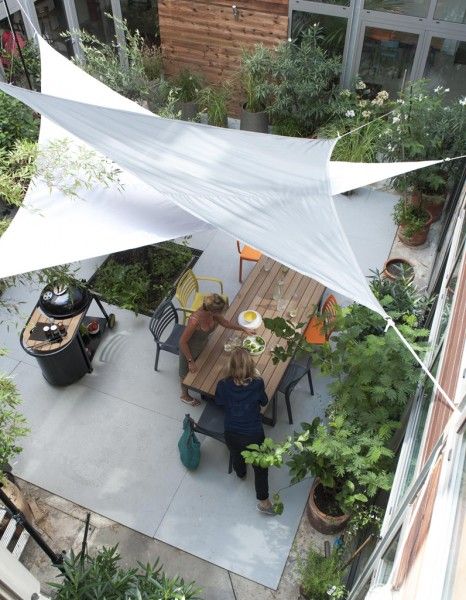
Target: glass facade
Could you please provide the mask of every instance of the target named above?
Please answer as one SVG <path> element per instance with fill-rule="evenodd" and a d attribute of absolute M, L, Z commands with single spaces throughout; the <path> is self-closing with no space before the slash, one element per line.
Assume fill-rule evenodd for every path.
<path fill-rule="evenodd" d="M 291 32 L 291 38 L 298 41 L 304 31 L 316 23 L 322 28 L 323 38 L 323 43 L 328 51 L 333 54 L 343 55 L 345 43 L 347 27 L 347 19 L 342 17 L 297 11 L 293 11 L 292 15 Z"/>
<path fill-rule="evenodd" d="M 136 2 L 133 0 L 121 0 L 121 9 L 123 18 L 127 21 L 128 27 L 130 31 L 138 30 L 141 35 L 148 44 L 152 45 L 156 44 L 158 40 L 157 5 L 156 0 L 145 0 L 142 2 Z"/>
<path fill-rule="evenodd" d="M 455 23 L 464 24 L 466 23 L 466 3 L 462 0 L 438 0 L 434 15 L 434 19 Z"/>
<path fill-rule="evenodd" d="M 464 93 L 464 82 L 466 79 L 466 42 L 462 42 L 455 40 L 436 37 L 432 37 L 424 72 L 424 77 L 430 79 L 433 87 L 440 85 L 450 89 L 450 98 L 457 98 Z"/>
<path fill-rule="evenodd" d="M 371 27 L 366 27 L 359 69 L 359 75 L 373 92 L 377 92 L 383 89 L 389 92 L 392 97 L 396 97 L 398 91 L 400 91 L 404 82 L 410 79 L 418 38 L 416 34 Z"/>
<path fill-rule="evenodd" d="M 111 4 L 110 0 L 75 0 L 76 11 L 78 19 L 79 27 L 88 33 L 94 36 L 101 41 L 106 43 L 110 43 L 114 42 L 115 30 L 112 19 L 106 16 L 106 14 L 112 14 Z"/>
<path fill-rule="evenodd" d="M 48 0 L 39 0 L 35 5 L 37 15 L 42 35 L 56 50 L 68 57 L 72 57 L 72 51 L 71 42 L 62 38 L 61 34 L 68 29 L 63 0 L 54 0 L 53 3 Z"/>
<path fill-rule="evenodd" d="M 418 17 L 426 17 L 429 10 L 430 0 L 413 0 L 409 1 L 397 0 L 365 0 L 364 5 L 365 9 L 411 16 Z"/>

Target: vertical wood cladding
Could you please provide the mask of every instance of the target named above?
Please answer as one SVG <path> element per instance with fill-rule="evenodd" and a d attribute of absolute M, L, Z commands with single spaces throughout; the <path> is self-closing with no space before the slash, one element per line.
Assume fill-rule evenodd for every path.
<path fill-rule="evenodd" d="M 231 78 L 239 66 L 242 47 L 250 48 L 259 42 L 270 47 L 287 38 L 288 16 L 288 0 L 263 1 L 257 0 L 247 0 L 243 2 L 220 0 L 209 1 L 203 0 L 158 0 L 160 33 L 166 71 L 169 75 L 177 72 L 184 67 L 202 73 L 209 82 L 214 84 Z M 237 5 L 238 19 L 233 15 L 232 4 Z"/>

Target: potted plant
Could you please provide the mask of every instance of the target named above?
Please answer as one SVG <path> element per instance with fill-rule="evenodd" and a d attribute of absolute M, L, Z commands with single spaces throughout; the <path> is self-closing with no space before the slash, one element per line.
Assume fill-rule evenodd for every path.
<path fill-rule="evenodd" d="M 228 127 L 228 116 L 227 107 L 230 96 L 230 87 L 228 83 L 225 84 L 217 87 L 211 86 L 206 87 L 201 90 L 198 95 L 198 98 L 201 109 L 207 113 L 208 124 L 221 127 Z"/>
<path fill-rule="evenodd" d="M 417 205 L 407 200 L 406 196 L 400 199 L 394 208 L 393 217 L 395 222 L 399 227 L 398 238 L 405 244 L 409 246 L 418 246 L 425 243 L 432 220 L 431 216 L 422 205 Z"/>
<path fill-rule="evenodd" d="M 322 29 L 315 25 L 303 33 L 299 43 L 289 41 L 281 43 L 272 55 L 271 64 L 272 77 L 270 77 L 269 92 L 271 100 L 267 109 L 273 124 L 273 132 L 282 135 L 298 135 L 304 137 L 312 137 L 317 128 L 326 123 L 333 114 L 339 76 L 341 69 L 341 58 L 332 56 L 323 49 L 323 40 Z"/>
<path fill-rule="evenodd" d="M 340 552 L 335 550 L 327 557 L 318 552 L 314 548 L 310 548 L 304 560 L 298 560 L 298 567 L 300 578 L 300 592 L 303 597 L 309 600 L 322 600 L 341 599 L 346 597 L 346 589 L 343 583 L 343 566 Z"/>
<path fill-rule="evenodd" d="M 262 45 L 256 45 L 254 50 L 249 52 L 244 50 L 242 54 L 240 73 L 240 79 L 243 92 L 245 96 L 245 101 L 242 106 L 240 125 L 240 129 L 264 133 L 268 133 L 269 120 L 266 110 L 270 100 L 270 85 L 272 57 L 270 51 Z"/>
<path fill-rule="evenodd" d="M 202 77 L 198 74 L 194 73 L 187 69 L 183 69 L 178 74 L 173 81 L 175 88 L 175 96 L 181 107 L 181 120 L 194 120 L 197 116 L 199 111 L 197 101 L 199 93 L 203 85 Z"/>
<path fill-rule="evenodd" d="M 388 278 L 393 280 L 400 279 L 404 279 L 408 282 L 411 282 L 414 278 L 414 267 L 412 263 L 406 259 L 397 257 L 388 259 L 385 263 L 383 271 L 383 275 Z"/>

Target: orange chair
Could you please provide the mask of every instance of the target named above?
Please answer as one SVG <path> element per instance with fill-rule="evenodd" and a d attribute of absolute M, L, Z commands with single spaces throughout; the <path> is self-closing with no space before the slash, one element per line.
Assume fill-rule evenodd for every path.
<path fill-rule="evenodd" d="M 316 344 L 321 345 L 328 341 L 333 331 L 333 326 L 336 315 L 336 311 L 338 306 L 336 299 L 333 295 L 329 295 L 325 301 L 320 312 L 320 315 L 314 315 L 309 322 L 304 333 L 304 337 L 309 344 Z"/>
<path fill-rule="evenodd" d="M 237 246 L 238 252 L 240 256 L 239 271 L 239 282 L 242 283 L 242 271 L 243 261 L 245 260 L 247 261 L 258 262 L 262 255 L 261 252 L 245 244 L 241 250 L 240 241 L 237 241 Z"/>

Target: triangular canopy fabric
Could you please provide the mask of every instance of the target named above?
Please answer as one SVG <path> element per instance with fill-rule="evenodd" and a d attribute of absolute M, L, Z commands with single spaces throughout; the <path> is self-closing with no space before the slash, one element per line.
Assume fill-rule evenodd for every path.
<path fill-rule="evenodd" d="M 181 231 L 189 225 L 189 215 L 194 216 L 190 225 L 196 229 L 208 223 L 257 248 L 290 267 L 316 279 L 332 289 L 386 316 L 382 308 L 373 295 L 360 269 L 339 221 L 331 195 L 440 161 L 367 165 L 342 163 L 329 167 L 329 159 L 336 140 L 311 140 L 252 133 L 160 118 L 142 110 L 113 92 L 111 100 L 105 87 L 55 52 L 41 40 L 41 57 L 45 73 L 43 89 L 54 86 L 54 95 L 41 94 L 0 83 L 0 89 L 21 100 L 62 128 L 99 151 L 152 189 L 154 194 L 145 200 L 143 209 L 138 197 L 132 198 L 123 223 L 118 213 L 114 220 L 121 230 L 129 232 L 126 241 L 136 235 L 138 242 L 133 247 L 148 243 L 141 231 L 152 230 L 159 235 L 161 214 L 169 206 L 179 207 L 173 217 Z M 9 265 L 1 265 L 0 277 L 23 271 L 24 238 L 12 225 L 0 241 L 0 256 L 8 256 Z M 56 263 L 83 258 L 81 247 L 86 245 L 88 256 L 102 254 L 103 245 L 95 242 L 96 234 L 68 245 L 67 257 L 56 245 Z M 106 253 L 125 248 L 116 234 L 106 241 Z M 65 204 L 62 209 L 73 222 L 72 208 Z M 83 205 L 98 204 L 99 198 L 90 197 Z M 74 98 L 85 98 L 85 102 L 66 99 L 67 91 Z M 112 213 L 112 202 L 106 202 L 104 212 Z M 61 92 L 53 81 L 63 86 Z M 152 221 L 150 201 L 153 205 Z"/>

